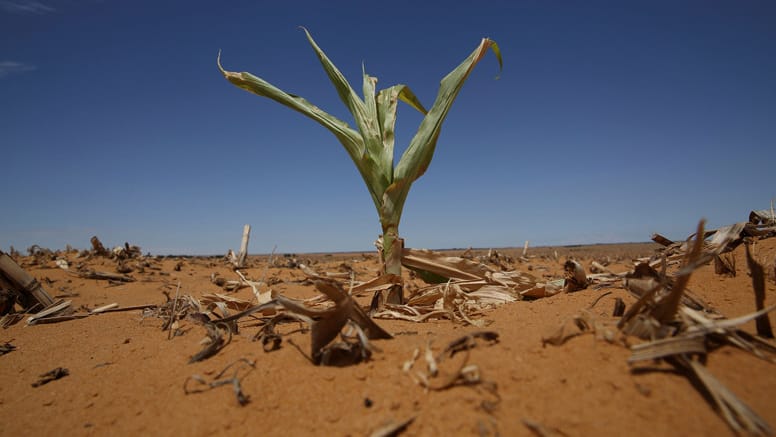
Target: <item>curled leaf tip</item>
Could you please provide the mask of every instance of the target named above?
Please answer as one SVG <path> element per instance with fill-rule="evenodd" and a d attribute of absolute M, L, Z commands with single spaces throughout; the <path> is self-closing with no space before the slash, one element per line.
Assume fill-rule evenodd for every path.
<path fill-rule="evenodd" d="M 221 49 L 218 50 L 217 59 L 217 65 L 220 71 L 224 74 L 226 73 L 221 64 Z"/>
<path fill-rule="evenodd" d="M 490 47 L 497 59 L 499 64 L 499 74 L 495 77 L 495 81 L 500 79 L 500 75 L 503 70 L 503 61 L 500 49 L 497 43 L 489 38 L 485 38 L 489 43 Z"/>

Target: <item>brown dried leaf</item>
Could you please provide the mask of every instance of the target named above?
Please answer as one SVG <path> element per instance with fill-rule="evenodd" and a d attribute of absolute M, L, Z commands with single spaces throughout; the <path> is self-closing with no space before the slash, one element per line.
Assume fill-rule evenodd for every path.
<path fill-rule="evenodd" d="M 705 338 L 702 336 L 678 336 L 635 345 L 631 347 L 632 354 L 627 361 L 631 363 L 639 361 L 650 360 L 683 354 L 693 354 L 697 353 L 702 354 L 706 354 Z"/>
<path fill-rule="evenodd" d="M 482 264 L 474 262 L 465 258 L 446 256 L 437 252 L 423 249 L 413 249 L 403 248 L 402 265 L 408 268 L 429 272 L 447 279 L 472 280 L 485 279 L 487 273 L 491 273 L 494 271 Z"/>

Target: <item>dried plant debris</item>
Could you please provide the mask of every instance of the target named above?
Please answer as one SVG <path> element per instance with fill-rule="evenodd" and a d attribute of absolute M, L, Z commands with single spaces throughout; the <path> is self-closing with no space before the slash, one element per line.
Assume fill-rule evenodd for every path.
<path fill-rule="evenodd" d="M 530 419 L 526 418 L 522 418 L 521 421 L 532 433 L 538 437 L 547 437 L 566 436 L 566 434 L 559 430 L 555 428 L 548 428 L 540 423 Z"/>
<path fill-rule="evenodd" d="M 701 383 L 713 400 L 718 411 L 735 432 L 740 433 L 746 432 L 751 435 L 773 435 L 773 431 L 767 423 L 710 373 L 706 367 L 699 362 L 685 355 L 679 355 L 675 361 L 675 365 L 687 369 Z"/>
<path fill-rule="evenodd" d="M 770 427 L 728 389 L 712 376 L 697 357 L 705 357 L 715 344 L 722 342 L 731 344 L 771 362 L 776 354 L 776 346 L 763 338 L 755 337 L 738 330 L 737 326 L 752 320 L 768 320 L 763 317 L 776 306 L 764 308 L 764 281 L 762 271 L 747 250 L 747 257 L 752 274 L 758 312 L 733 319 L 726 319 L 707 308 L 696 298 L 692 298 L 687 289 L 690 274 L 736 244 L 746 226 L 732 226 L 705 233 L 702 220 L 694 236 L 681 245 L 682 265 L 672 277 L 665 272 L 667 264 L 664 257 L 662 272 L 655 271 L 650 265 L 640 264 L 625 280 L 626 288 L 639 300 L 626 311 L 617 326 L 624 334 L 641 338 L 647 341 L 632 346 L 629 364 L 649 360 L 665 360 L 698 382 L 708 393 L 715 407 L 733 430 L 758 435 L 772 433 Z M 576 330 L 569 331 L 565 324 L 558 334 L 542 340 L 543 342 L 558 345 L 570 338 L 588 330 L 595 322 L 590 320 L 590 314 L 584 311 L 573 319 Z M 678 247 L 676 243 L 666 241 L 667 247 Z M 705 241 L 710 235 L 715 236 L 710 243 Z M 760 322 L 762 328 L 765 333 L 765 322 Z"/>
<path fill-rule="evenodd" d="M 131 258 L 142 257 L 142 252 L 140 247 L 135 245 L 130 245 L 129 243 L 125 242 L 123 246 L 115 246 L 112 250 L 108 251 L 97 236 L 93 236 L 90 241 L 92 248 L 88 255 L 113 258 L 120 260 Z"/>
<path fill-rule="evenodd" d="M 214 317 L 203 322 L 208 329 L 210 341 L 207 347 L 192 359 L 204 359 L 216 353 L 229 342 L 222 337 L 228 332 L 228 338 L 237 331 L 237 323 L 240 319 L 260 313 L 266 316 L 278 316 L 274 319 L 260 321 L 264 326 L 257 336 L 266 352 L 280 347 L 280 336 L 273 330 L 278 322 L 291 320 L 307 323 L 311 329 L 311 361 L 317 365 L 328 365 L 341 366 L 367 360 L 376 349 L 369 341 L 375 339 L 389 339 L 393 337 L 370 319 L 364 311 L 342 287 L 339 283 L 332 279 L 321 278 L 314 281 L 315 287 L 329 299 L 334 302 L 334 306 L 321 309 L 310 307 L 303 302 L 297 301 L 278 295 L 267 303 L 246 307 L 245 302 L 219 295 L 211 295 L 206 313 Z M 229 307 L 243 310 L 230 316 L 227 311 Z M 217 307 L 222 314 L 214 313 Z M 338 337 L 342 339 L 338 342 L 334 340 Z M 196 306 L 202 305 L 197 301 Z"/>
<path fill-rule="evenodd" d="M 495 383 L 487 382 L 482 379 L 480 370 L 477 365 L 469 363 L 470 351 L 483 341 L 487 346 L 498 342 L 498 333 L 491 331 L 482 331 L 468 334 L 449 343 L 443 351 L 435 356 L 431 348 L 430 341 L 426 346 L 424 357 L 426 364 L 425 371 L 411 371 L 420 355 L 419 348 L 415 350 L 412 358 L 404 363 L 403 370 L 408 375 L 418 384 L 427 390 L 436 391 L 444 390 L 459 385 L 476 385 L 481 384 L 484 389 L 493 396 L 495 400 L 484 401 L 486 410 L 495 406 L 500 398 L 497 393 Z M 461 352 L 459 359 L 454 362 L 453 358 Z M 442 363 L 453 363 L 448 365 Z"/>
<path fill-rule="evenodd" d="M 567 260 L 564 265 L 565 280 L 564 289 L 567 292 L 571 292 L 581 290 L 587 288 L 588 284 L 588 280 L 584 268 L 578 261 L 572 260 Z"/>
<path fill-rule="evenodd" d="M 421 276 L 429 276 L 438 278 L 442 278 L 442 282 L 452 279 L 463 280 L 477 280 L 483 278 L 493 270 L 483 264 L 458 257 L 447 256 L 443 254 L 423 249 L 414 249 L 404 248 L 402 258 L 402 265 L 417 272 L 424 272 Z"/>
<path fill-rule="evenodd" d="M 27 311 L 31 311 L 37 308 L 49 306 L 54 302 L 53 298 L 50 296 L 37 280 L 26 271 L 13 259 L 6 254 L 0 251 L 0 290 L 4 290 L 4 308 L 3 313 L 7 313 L 12 311 L 15 304 L 18 304 Z"/>
<path fill-rule="evenodd" d="M 90 240 L 92 247 L 92 253 L 98 256 L 109 256 L 109 252 L 105 248 L 101 241 L 97 236 L 93 236 Z"/>
<path fill-rule="evenodd" d="M 24 313 L 11 313 L 3 316 L 0 320 L 0 327 L 5 329 L 15 324 L 24 318 Z"/>
<path fill-rule="evenodd" d="M 736 277 L 736 265 L 735 258 L 729 254 L 718 255 L 714 257 L 714 266 L 715 274 Z"/>
<path fill-rule="evenodd" d="M 262 286 L 264 285 L 264 281 L 252 281 L 246 278 L 239 270 L 235 270 L 235 273 L 240 277 L 241 283 L 246 285 L 250 287 L 254 295 L 255 299 L 258 304 L 262 304 L 266 303 L 270 301 L 272 297 L 272 293 L 271 289 L 267 289 L 266 291 L 262 292 L 259 291 Z"/>
<path fill-rule="evenodd" d="M 747 238 L 767 238 L 776 236 L 776 222 L 773 218 L 773 209 L 750 211 L 748 222 L 741 222 L 706 231 L 702 234 L 693 234 L 685 242 L 674 242 L 659 234 L 653 234 L 652 240 L 664 246 L 659 257 L 664 257 L 671 263 L 678 262 L 689 249 L 688 241 L 697 235 L 701 235 L 704 242 L 704 251 L 709 252 L 713 256 L 732 251 Z M 657 259 L 652 262 L 659 262 Z"/>
<path fill-rule="evenodd" d="M 764 308 L 765 294 L 765 275 L 763 266 L 754 259 L 750 251 L 750 246 L 748 243 L 745 248 L 747 264 L 751 273 L 752 282 L 755 296 L 755 305 L 758 312 Z M 760 316 L 756 319 L 756 327 L 758 335 L 772 340 L 774 336 L 768 315 L 767 313 Z"/>
<path fill-rule="evenodd" d="M 389 339 L 393 337 L 371 320 L 360 306 L 347 294 L 339 283 L 333 280 L 325 279 L 319 279 L 314 281 L 316 288 L 334 302 L 334 307 L 322 310 L 316 310 L 281 296 L 276 297 L 276 301 L 289 311 L 301 316 L 311 318 L 311 357 L 314 364 L 339 365 L 344 355 L 352 359 L 356 362 L 368 358 L 371 350 L 368 340 L 375 339 Z M 341 334 L 342 330 L 350 321 L 349 328 L 350 335 L 343 335 L 343 341 L 326 348 L 335 338 Z"/>
<path fill-rule="evenodd" d="M 376 318 L 398 319 L 419 322 L 432 318 L 444 318 L 480 327 L 487 323 L 476 318 L 486 309 L 523 299 L 550 296 L 563 290 L 563 279 L 540 284 L 532 275 L 517 271 L 497 271 L 486 265 L 463 257 L 450 256 L 427 250 L 404 248 L 402 254 L 402 264 L 432 285 L 414 291 L 405 304 L 388 303 L 381 295 L 404 283 L 400 277 L 392 275 L 382 275 L 368 282 L 351 284 L 351 294 L 357 296 L 369 292 L 375 293 L 369 314 Z M 332 275 L 323 275 L 302 264 L 303 273 L 311 280 L 332 279 Z M 308 305 L 320 305 L 323 301 L 323 297 L 305 300 Z M 507 259 L 492 250 L 489 258 Z"/>
<path fill-rule="evenodd" d="M 555 346 L 559 346 L 565 343 L 572 338 L 576 337 L 592 330 L 594 325 L 593 321 L 594 317 L 588 310 L 582 310 L 571 318 L 565 321 L 551 334 L 542 337 L 542 345 L 545 346 L 548 344 Z"/>
<path fill-rule="evenodd" d="M 0 315 L 4 316 L 10 313 L 14 310 L 14 306 L 16 301 L 16 297 L 15 293 L 9 290 L 2 288 L 2 283 L 0 283 Z"/>
<path fill-rule="evenodd" d="M 756 225 L 772 226 L 776 226 L 776 215 L 773 208 L 773 201 L 770 210 L 755 210 L 750 212 L 749 219 L 749 223 Z"/>
<path fill-rule="evenodd" d="M 187 378 L 184 383 L 184 392 L 186 395 L 196 393 L 201 393 L 225 385 L 232 385 L 237 401 L 240 406 L 245 406 L 250 402 L 250 398 L 243 393 L 241 386 L 241 380 L 245 378 L 249 373 L 255 370 L 255 362 L 244 358 L 230 364 L 220 372 L 209 382 L 203 377 L 199 375 L 193 375 Z M 223 377 L 230 369 L 234 369 L 231 377 Z M 192 388 L 188 387 L 196 382 L 196 387 Z"/>
<path fill-rule="evenodd" d="M 509 293 L 498 287 L 483 287 L 473 292 L 465 292 L 459 283 L 450 281 L 445 285 L 426 290 L 418 294 L 409 301 L 407 305 L 396 305 L 386 304 L 383 309 L 373 312 L 373 318 L 389 318 L 419 322 L 432 318 L 445 318 L 478 327 L 484 327 L 488 322 L 476 318 L 487 308 L 518 300 L 513 294 Z"/>
<path fill-rule="evenodd" d="M 252 340 L 261 342 L 264 352 L 268 352 L 276 350 L 280 348 L 282 341 L 282 335 L 276 331 L 276 326 L 281 323 L 290 322 L 306 322 L 310 319 L 299 317 L 293 313 L 282 313 L 276 315 L 265 322 L 259 331 Z M 302 332 L 307 331 L 304 328 Z"/>
<path fill-rule="evenodd" d="M 47 384 L 52 381 L 57 380 L 69 375 L 68 369 L 60 367 L 58 367 L 50 371 L 40 375 L 40 379 L 32 384 L 31 383 L 32 387 L 38 387 Z"/>
<path fill-rule="evenodd" d="M 32 325 L 41 323 L 45 323 L 45 319 L 54 319 L 59 316 L 66 316 L 73 311 L 71 307 L 72 301 L 68 300 L 61 300 L 54 303 L 48 307 L 33 315 L 27 318 L 27 325 Z"/>
<path fill-rule="evenodd" d="M 347 321 L 346 330 L 339 333 L 341 341 L 333 341 L 322 347 L 317 354 L 313 354 L 313 362 L 320 365 L 341 367 L 356 364 L 363 361 L 368 361 L 371 357 L 372 353 L 380 350 L 369 342 L 367 337 L 360 326 L 351 321 Z"/>
<path fill-rule="evenodd" d="M 614 343 L 619 338 L 617 334 L 616 323 L 612 320 L 605 320 L 595 316 L 591 310 L 593 305 L 580 311 L 565 321 L 554 331 L 550 334 L 542 337 L 542 342 L 543 346 L 550 345 L 559 346 L 573 338 L 587 333 L 591 333 L 595 335 L 596 340 L 605 340 L 610 343 Z"/>
<path fill-rule="evenodd" d="M 251 302 L 223 294 L 214 293 L 210 294 L 206 294 L 200 297 L 199 302 L 201 306 L 208 308 L 216 308 L 223 305 L 226 308 L 236 311 L 243 311 L 254 306 Z"/>
<path fill-rule="evenodd" d="M 219 322 L 214 324 L 206 324 L 205 326 L 207 330 L 207 338 L 204 339 L 206 346 L 199 352 L 190 358 L 189 364 L 204 360 L 217 354 L 222 349 L 232 341 L 232 330 L 228 323 Z"/>
<path fill-rule="evenodd" d="M 268 352 L 273 351 L 279 349 L 282 341 L 282 337 L 274 330 L 275 323 L 271 322 L 264 325 L 259 332 L 254 338 L 261 341 L 264 352 Z"/>
<path fill-rule="evenodd" d="M 370 437 L 394 437 L 398 436 L 404 432 L 415 419 L 415 415 L 407 419 L 400 421 L 389 420 L 389 421 L 375 430 L 371 434 L 370 432 Z"/>
<path fill-rule="evenodd" d="M 133 282 L 136 280 L 134 278 L 128 275 L 97 271 L 90 269 L 85 270 L 76 272 L 73 272 L 74 275 L 85 279 L 106 280 L 112 282 Z"/>
<path fill-rule="evenodd" d="M 441 355 L 451 357 L 462 351 L 469 350 L 475 348 L 480 342 L 484 342 L 488 347 L 499 342 L 499 334 L 494 331 L 475 331 L 459 338 L 449 343 L 447 347 L 443 351 Z"/>
<path fill-rule="evenodd" d="M 165 331 L 170 330 L 175 334 L 173 325 L 191 314 L 202 313 L 202 307 L 196 299 L 190 296 L 182 296 L 169 299 L 165 304 L 155 307 L 151 307 L 144 310 L 144 316 L 160 318 L 164 321 L 161 329 Z M 209 319 L 205 314 L 205 318 Z"/>
<path fill-rule="evenodd" d="M 625 311 L 626 307 L 626 306 L 622 298 L 617 297 L 615 301 L 614 307 L 612 315 L 614 317 L 622 317 Z"/>
<path fill-rule="evenodd" d="M 452 257 L 428 250 L 410 249 L 403 249 L 402 265 L 413 270 L 427 272 L 443 279 L 440 283 L 446 283 L 450 281 L 457 283 L 466 291 L 474 291 L 485 285 L 496 285 L 504 287 L 516 292 L 527 290 L 536 285 L 536 279 L 531 275 L 516 271 L 498 272 L 483 264 L 459 257 Z"/>
<path fill-rule="evenodd" d="M 9 342 L 4 342 L 6 343 L 0 344 L 0 355 L 4 355 L 15 350 L 16 350 L 16 346 L 15 346 Z"/>

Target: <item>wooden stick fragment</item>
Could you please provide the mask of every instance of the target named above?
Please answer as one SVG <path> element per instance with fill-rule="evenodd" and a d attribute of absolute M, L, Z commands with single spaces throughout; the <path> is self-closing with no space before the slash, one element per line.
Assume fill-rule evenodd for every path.
<path fill-rule="evenodd" d="M 99 314 L 111 309 L 114 309 L 118 307 L 118 303 L 113 303 L 106 305 L 93 309 L 88 312 L 91 314 Z"/>

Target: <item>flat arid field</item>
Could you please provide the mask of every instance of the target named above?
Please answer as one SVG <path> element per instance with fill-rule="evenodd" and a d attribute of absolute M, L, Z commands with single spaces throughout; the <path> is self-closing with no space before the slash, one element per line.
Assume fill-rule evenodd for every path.
<path fill-rule="evenodd" d="M 71 301 L 71 316 L 28 325 L 28 315 L 0 331 L 0 410 L 2 435 L 308 435 L 350 436 L 523 435 L 558 436 L 626 435 L 735 435 L 690 363 L 698 364 L 762 419 L 761 432 L 776 426 L 776 371 L 768 340 L 758 340 L 754 319 L 729 329 L 730 336 L 708 333 L 686 350 L 629 363 L 633 346 L 648 341 L 616 329 L 622 316 L 612 316 L 618 298 L 625 304 L 625 318 L 639 299 L 617 274 L 634 271 L 634 259 L 657 257 L 663 247 L 655 243 L 545 248 L 448 251 L 445 256 L 464 256 L 469 263 L 486 265 L 489 272 L 519 271 L 546 285 L 546 297 L 529 298 L 516 292 L 511 302 L 467 301 L 463 296 L 443 294 L 430 311 L 384 311 L 372 319 L 394 338 L 363 341 L 351 335 L 341 351 L 357 351 L 358 363 L 339 366 L 313 365 L 310 328 L 303 318 L 275 318 L 283 309 L 262 310 L 228 323 L 215 323 L 257 302 L 252 285 L 259 295 L 290 298 L 299 305 L 331 306 L 313 284 L 316 276 L 341 283 L 344 288 L 379 277 L 380 263 L 376 253 L 252 256 L 238 271 L 222 257 L 158 257 L 135 254 L 122 260 L 82 250 L 14 257 L 17 263 L 38 281 L 55 300 Z M 745 246 L 765 268 L 765 307 L 776 303 L 774 268 L 776 238 L 751 240 L 721 257 L 736 273 L 715 274 L 715 262 L 704 262 L 691 274 L 685 288 L 709 320 L 731 319 L 755 312 L 756 302 Z M 569 276 L 563 265 L 571 258 L 585 268 L 589 283 L 581 290 L 550 293 L 550 285 Z M 405 298 L 419 295 L 426 285 L 418 275 L 404 268 Z M 676 288 L 682 277 L 682 250 L 668 261 L 665 275 Z M 730 343 L 731 336 L 756 345 L 761 358 Z M 681 311 L 655 335 L 667 325 L 681 331 L 688 316 Z M 360 293 L 354 300 L 368 314 L 372 293 Z M 594 260 L 612 274 L 591 274 Z M 91 310 L 115 303 L 113 309 L 89 315 Z M 196 362 L 202 350 L 216 352 Z M 738 417 L 742 427 L 751 419 Z"/>

